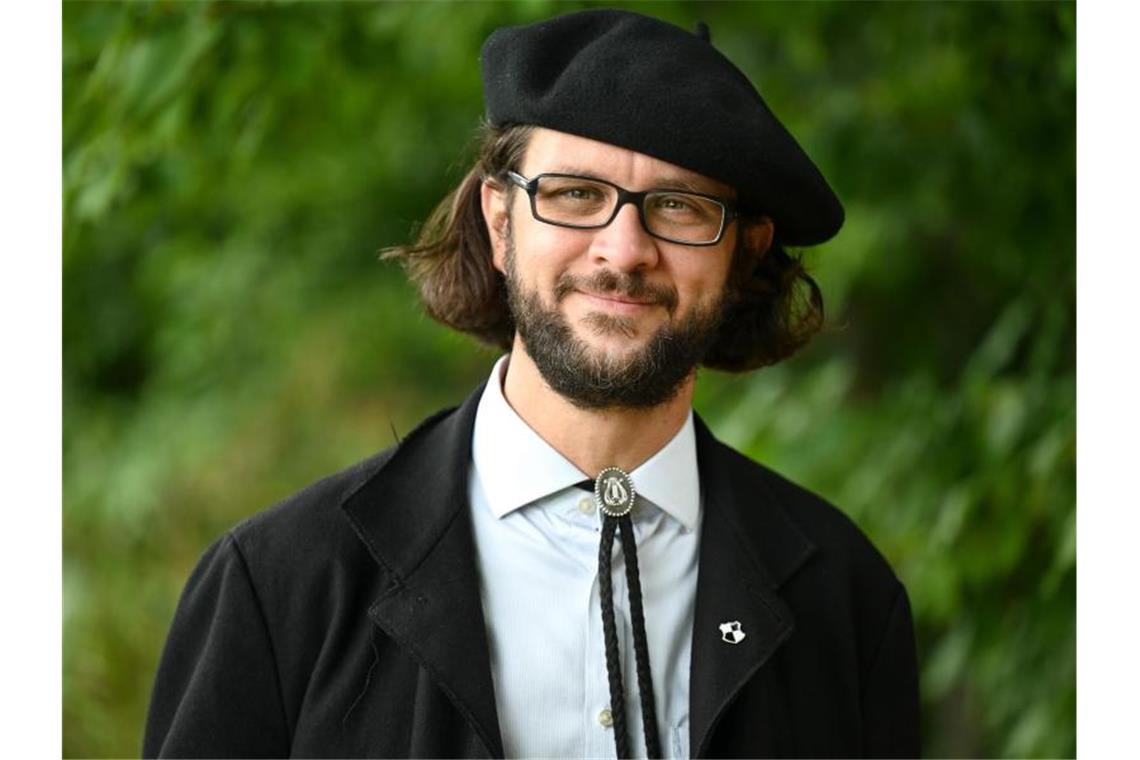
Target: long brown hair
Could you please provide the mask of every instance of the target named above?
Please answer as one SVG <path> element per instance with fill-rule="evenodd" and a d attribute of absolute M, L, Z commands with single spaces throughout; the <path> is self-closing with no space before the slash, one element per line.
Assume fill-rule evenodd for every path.
<path fill-rule="evenodd" d="M 479 158 L 457 187 L 446 196 L 423 225 L 414 244 L 383 249 L 381 258 L 399 260 L 419 290 L 426 312 L 437 321 L 509 351 L 516 328 L 508 305 L 504 277 L 493 265 L 490 241 L 481 206 L 481 186 L 485 179 L 494 179 L 519 168 L 533 128 L 527 126 L 481 127 Z M 725 302 L 726 311 L 718 335 L 701 363 L 709 368 L 742 372 L 781 361 L 808 343 L 822 326 L 824 315 L 822 294 L 816 282 L 807 274 L 799 258 L 788 254 L 779 241 L 778 233 L 767 251 L 748 250 L 745 235 L 739 234 Z M 754 218 L 742 217 L 740 225 L 754 224 Z"/>

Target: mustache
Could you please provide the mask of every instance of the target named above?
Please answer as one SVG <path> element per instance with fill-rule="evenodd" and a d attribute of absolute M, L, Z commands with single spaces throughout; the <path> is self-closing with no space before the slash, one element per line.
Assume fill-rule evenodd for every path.
<path fill-rule="evenodd" d="M 555 302 L 560 302 L 571 293 L 577 291 L 628 298 L 664 306 L 670 313 L 675 309 L 678 297 L 676 289 L 669 286 L 649 283 L 641 273 L 619 273 L 604 269 L 583 278 L 566 272 L 561 275 L 555 285 Z"/>

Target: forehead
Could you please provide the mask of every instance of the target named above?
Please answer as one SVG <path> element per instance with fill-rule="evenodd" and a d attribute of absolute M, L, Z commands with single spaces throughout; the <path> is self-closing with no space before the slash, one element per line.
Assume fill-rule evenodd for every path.
<path fill-rule="evenodd" d="M 721 196 L 735 196 L 734 188 L 706 176 L 654 157 L 625 148 L 579 136 L 544 128 L 534 128 L 524 156 L 521 169 L 528 177 L 541 173 L 565 173 L 597 177 L 608 180 L 632 190 L 675 186 Z"/>

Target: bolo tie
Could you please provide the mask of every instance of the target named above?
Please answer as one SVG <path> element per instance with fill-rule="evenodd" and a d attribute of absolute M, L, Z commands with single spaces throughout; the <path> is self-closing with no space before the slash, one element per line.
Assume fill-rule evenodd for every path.
<path fill-rule="evenodd" d="M 654 697 L 643 609 L 637 554 L 630 513 L 636 501 L 636 493 L 630 476 L 620 468 L 610 467 L 601 471 L 593 483 L 594 499 L 603 516 L 598 565 L 599 588 L 612 721 L 616 751 L 618 759 L 631 757 L 625 711 L 625 695 L 617 639 L 613 598 L 611 560 L 615 533 L 620 532 L 626 574 L 638 687 L 646 749 L 649 758 L 662 758 L 658 735 Z M 590 481 L 583 481 L 579 486 L 589 491 Z"/>

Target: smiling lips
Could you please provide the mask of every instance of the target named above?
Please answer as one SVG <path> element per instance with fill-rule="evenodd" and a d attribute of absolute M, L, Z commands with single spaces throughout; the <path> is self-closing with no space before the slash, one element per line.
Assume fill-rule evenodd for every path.
<path fill-rule="evenodd" d="M 579 290 L 577 292 L 596 305 L 610 311 L 631 315 L 638 314 L 649 308 L 660 304 L 657 300 L 642 300 L 627 296 L 615 294 L 602 294 Z"/>
<path fill-rule="evenodd" d="M 560 302 L 569 295 L 578 294 L 588 300 L 599 310 L 631 316 L 643 314 L 651 307 L 662 306 L 671 315 L 676 306 L 677 296 L 675 289 L 663 284 L 650 284 L 641 273 L 616 272 L 606 269 L 601 269 L 588 276 L 573 275 L 567 272 L 560 275 L 555 287 L 555 301 Z"/>

